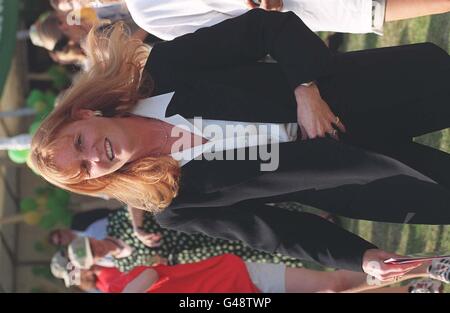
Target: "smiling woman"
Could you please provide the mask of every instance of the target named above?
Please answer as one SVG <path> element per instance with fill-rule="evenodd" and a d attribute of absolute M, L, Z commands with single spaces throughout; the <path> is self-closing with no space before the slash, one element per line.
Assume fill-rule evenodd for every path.
<path fill-rule="evenodd" d="M 51 182 L 66 189 L 91 195 L 97 193 L 112 195 L 122 201 L 128 202 L 131 194 L 139 195 L 134 204 L 139 207 L 153 202 L 152 208 L 167 205 L 177 192 L 177 178 L 179 170 L 176 161 L 168 157 L 156 158 L 152 157 L 140 158 L 138 162 L 133 162 L 150 148 L 139 143 L 142 138 L 149 139 L 148 133 L 144 136 L 129 136 L 134 130 L 141 129 L 139 121 L 130 117 L 128 112 L 142 95 L 140 90 L 141 70 L 149 52 L 148 48 L 140 41 L 129 39 L 123 25 L 109 30 L 103 35 L 91 33 L 87 41 L 91 52 L 90 57 L 95 65 L 88 73 L 80 75 L 75 86 L 70 90 L 51 116 L 43 123 L 33 139 L 31 160 L 37 170 Z M 160 132 L 158 124 L 157 130 L 150 125 L 154 132 Z M 160 144 L 160 139 L 155 139 L 154 145 Z M 141 188 L 132 185 L 140 181 Z M 103 64 L 108 64 L 108 70 L 104 71 Z M 108 149 L 113 155 L 108 158 Z M 102 112 L 103 116 L 98 116 L 97 111 Z M 105 51 L 99 55 L 95 51 Z M 125 40 L 128 44 L 122 45 Z M 96 87 L 90 88 L 93 83 Z"/>
<path fill-rule="evenodd" d="M 255 9 L 240 16 L 170 41 L 156 44 L 151 51 L 139 41 L 130 39 L 123 26 L 115 26 L 105 34 L 91 32 L 88 41 L 88 52 L 93 68 L 80 76 L 56 109 L 37 131 L 32 143 L 31 162 L 45 178 L 63 188 L 90 195 L 108 195 L 136 208 L 153 212 L 161 226 L 189 233 L 201 233 L 224 239 L 242 241 L 254 249 L 317 261 L 325 266 L 366 272 L 385 280 L 406 274 L 411 267 L 387 265 L 382 262 L 393 255 L 319 217 L 302 212 L 292 212 L 266 204 L 286 201 L 296 201 L 349 217 L 401 223 L 409 216 L 408 223 L 450 223 L 450 177 L 440 169 L 449 165 L 450 158 L 441 152 L 415 146 L 411 137 L 450 126 L 449 89 L 450 60 L 447 53 L 432 44 L 421 44 L 345 53 L 334 56 L 317 36 L 293 13 L 271 12 Z M 297 124 L 307 130 L 319 130 L 307 140 L 298 140 L 299 136 L 287 136 L 286 140 L 276 142 L 278 166 L 271 171 L 261 171 L 264 157 L 209 159 L 211 151 L 203 150 L 208 144 L 200 141 L 200 153 L 206 157 L 181 164 L 171 157 L 170 148 L 178 138 L 167 139 L 177 125 L 199 116 L 212 123 L 229 125 L 262 123 L 282 126 Z M 241 146 L 227 150 L 232 156 L 252 149 L 244 139 Z M 204 129 L 194 130 L 186 138 L 206 137 Z M 278 63 L 258 62 L 269 53 Z M 334 135 L 341 129 L 340 142 Z M 267 145 L 258 145 L 258 149 L 266 149 Z"/>
<path fill-rule="evenodd" d="M 90 117 L 85 117 L 80 120 L 73 122 L 62 128 L 59 134 L 60 139 L 56 146 L 56 156 L 54 160 L 55 164 L 58 168 L 73 169 L 78 169 L 82 178 L 97 178 L 114 172 L 126 164 L 133 160 L 134 155 L 130 146 L 130 142 L 127 138 L 126 128 L 122 127 L 121 119 L 95 117 L 90 115 L 89 111 L 85 111 Z"/>

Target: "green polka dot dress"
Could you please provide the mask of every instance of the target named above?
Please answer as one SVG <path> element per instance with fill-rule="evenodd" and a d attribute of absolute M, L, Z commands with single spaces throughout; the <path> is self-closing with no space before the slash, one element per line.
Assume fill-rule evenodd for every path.
<path fill-rule="evenodd" d="M 160 233 L 162 237 L 160 246 L 151 248 L 146 246 L 134 235 L 132 226 L 128 211 L 124 209 L 113 211 L 108 217 L 108 226 L 107 231 L 109 236 L 122 240 L 132 248 L 133 252 L 129 257 L 117 259 L 114 261 L 117 268 L 121 271 L 125 272 L 130 270 L 137 266 L 154 264 L 156 255 L 168 259 L 170 265 L 190 263 L 197 262 L 208 258 L 226 253 L 231 253 L 241 257 L 245 261 L 264 263 L 283 263 L 290 267 L 301 267 L 302 265 L 299 260 L 278 254 L 271 254 L 246 247 L 242 242 L 236 241 L 229 241 L 210 237 L 200 234 L 187 234 L 172 230 L 165 229 L 159 226 L 151 214 L 146 214 L 143 227 L 147 233 Z"/>

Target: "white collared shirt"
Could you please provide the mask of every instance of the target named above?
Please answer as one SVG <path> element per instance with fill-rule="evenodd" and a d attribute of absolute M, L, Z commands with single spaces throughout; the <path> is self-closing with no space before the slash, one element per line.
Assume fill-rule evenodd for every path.
<path fill-rule="evenodd" d="M 105 4 L 101 3 L 92 7 L 95 9 L 97 16 L 100 20 L 104 19 L 109 20 L 113 23 L 117 21 L 126 20 L 131 18 L 130 14 L 125 4 L 123 3 L 111 3 Z"/>
<path fill-rule="evenodd" d="M 222 152 L 239 148 L 249 147 L 268 144 L 274 144 L 293 141 L 297 140 L 297 133 L 298 125 L 294 123 L 254 123 L 204 119 L 199 118 L 191 119 L 186 119 L 178 114 L 169 117 L 165 117 L 166 110 L 175 92 L 165 94 L 141 100 L 132 112 L 133 114 L 145 117 L 155 118 L 191 132 L 191 133 L 209 140 L 204 144 L 199 143 L 185 149 L 178 149 L 171 154 L 173 158 L 179 161 L 181 166 L 198 157 L 207 152 L 215 152 L 218 156 Z"/>
<path fill-rule="evenodd" d="M 98 240 L 102 240 L 107 237 L 107 233 L 108 219 L 107 217 L 97 220 L 91 224 L 83 231 L 76 231 L 75 233 L 80 237 L 90 237 Z"/>
<path fill-rule="evenodd" d="M 227 19 L 242 15 L 249 10 L 244 0 L 130 0 L 125 0 L 131 15 L 136 24 L 148 32 L 164 40 L 171 40 L 179 36 L 196 31 L 201 28 L 217 24 Z M 382 0 L 373 1 L 369 0 L 283 0 L 283 12 L 291 11 L 298 15 L 309 28 L 314 31 L 328 31 L 358 33 L 368 33 L 374 31 L 372 24 L 372 2 L 386 1 Z"/>

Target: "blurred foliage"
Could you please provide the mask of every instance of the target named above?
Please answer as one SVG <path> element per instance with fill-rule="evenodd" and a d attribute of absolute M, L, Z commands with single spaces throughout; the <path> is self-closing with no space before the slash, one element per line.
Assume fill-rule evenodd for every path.
<path fill-rule="evenodd" d="M 58 90 L 62 90 L 66 88 L 71 84 L 71 80 L 70 76 L 65 67 L 58 65 L 54 65 L 49 68 L 48 73 L 52 80 L 53 88 L 57 89 Z"/>
<path fill-rule="evenodd" d="M 52 274 L 49 266 L 33 266 L 31 270 L 33 275 L 39 277 L 41 277 L 46 279 L 50 279 L 52 280 L 54 278 Z"/>
<path fill-rule="evenodd" d="M 69 208 L 70 194 L 63 190 L 48 184 L 48 185 L 37 188 L 33 197 L 27 197 L 22 199 L 20 203 L 20 209 L 22 214 L 27 214 L 28 218 L 25 219 L 25 223 L 32 225 L 37 225 L 46 230 L 50 230 L 57 225 L 70 226 L 72 217 L 72 213 Z M 34 213 L 34 215 L 29 215 L 30 213 Z"/>

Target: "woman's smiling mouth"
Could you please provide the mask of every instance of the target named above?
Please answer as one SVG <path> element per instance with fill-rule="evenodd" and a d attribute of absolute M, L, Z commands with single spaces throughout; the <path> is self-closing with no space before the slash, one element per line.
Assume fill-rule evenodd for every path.
<path fill-rule="evenodd" d="M 111 142 L 107 139 L 109 138 L 105 138 L 105 143 L 104 143 L 106 154 L 109 160 L 112 161 L 114 160 L 115 156 L 113 148 Z"/>

